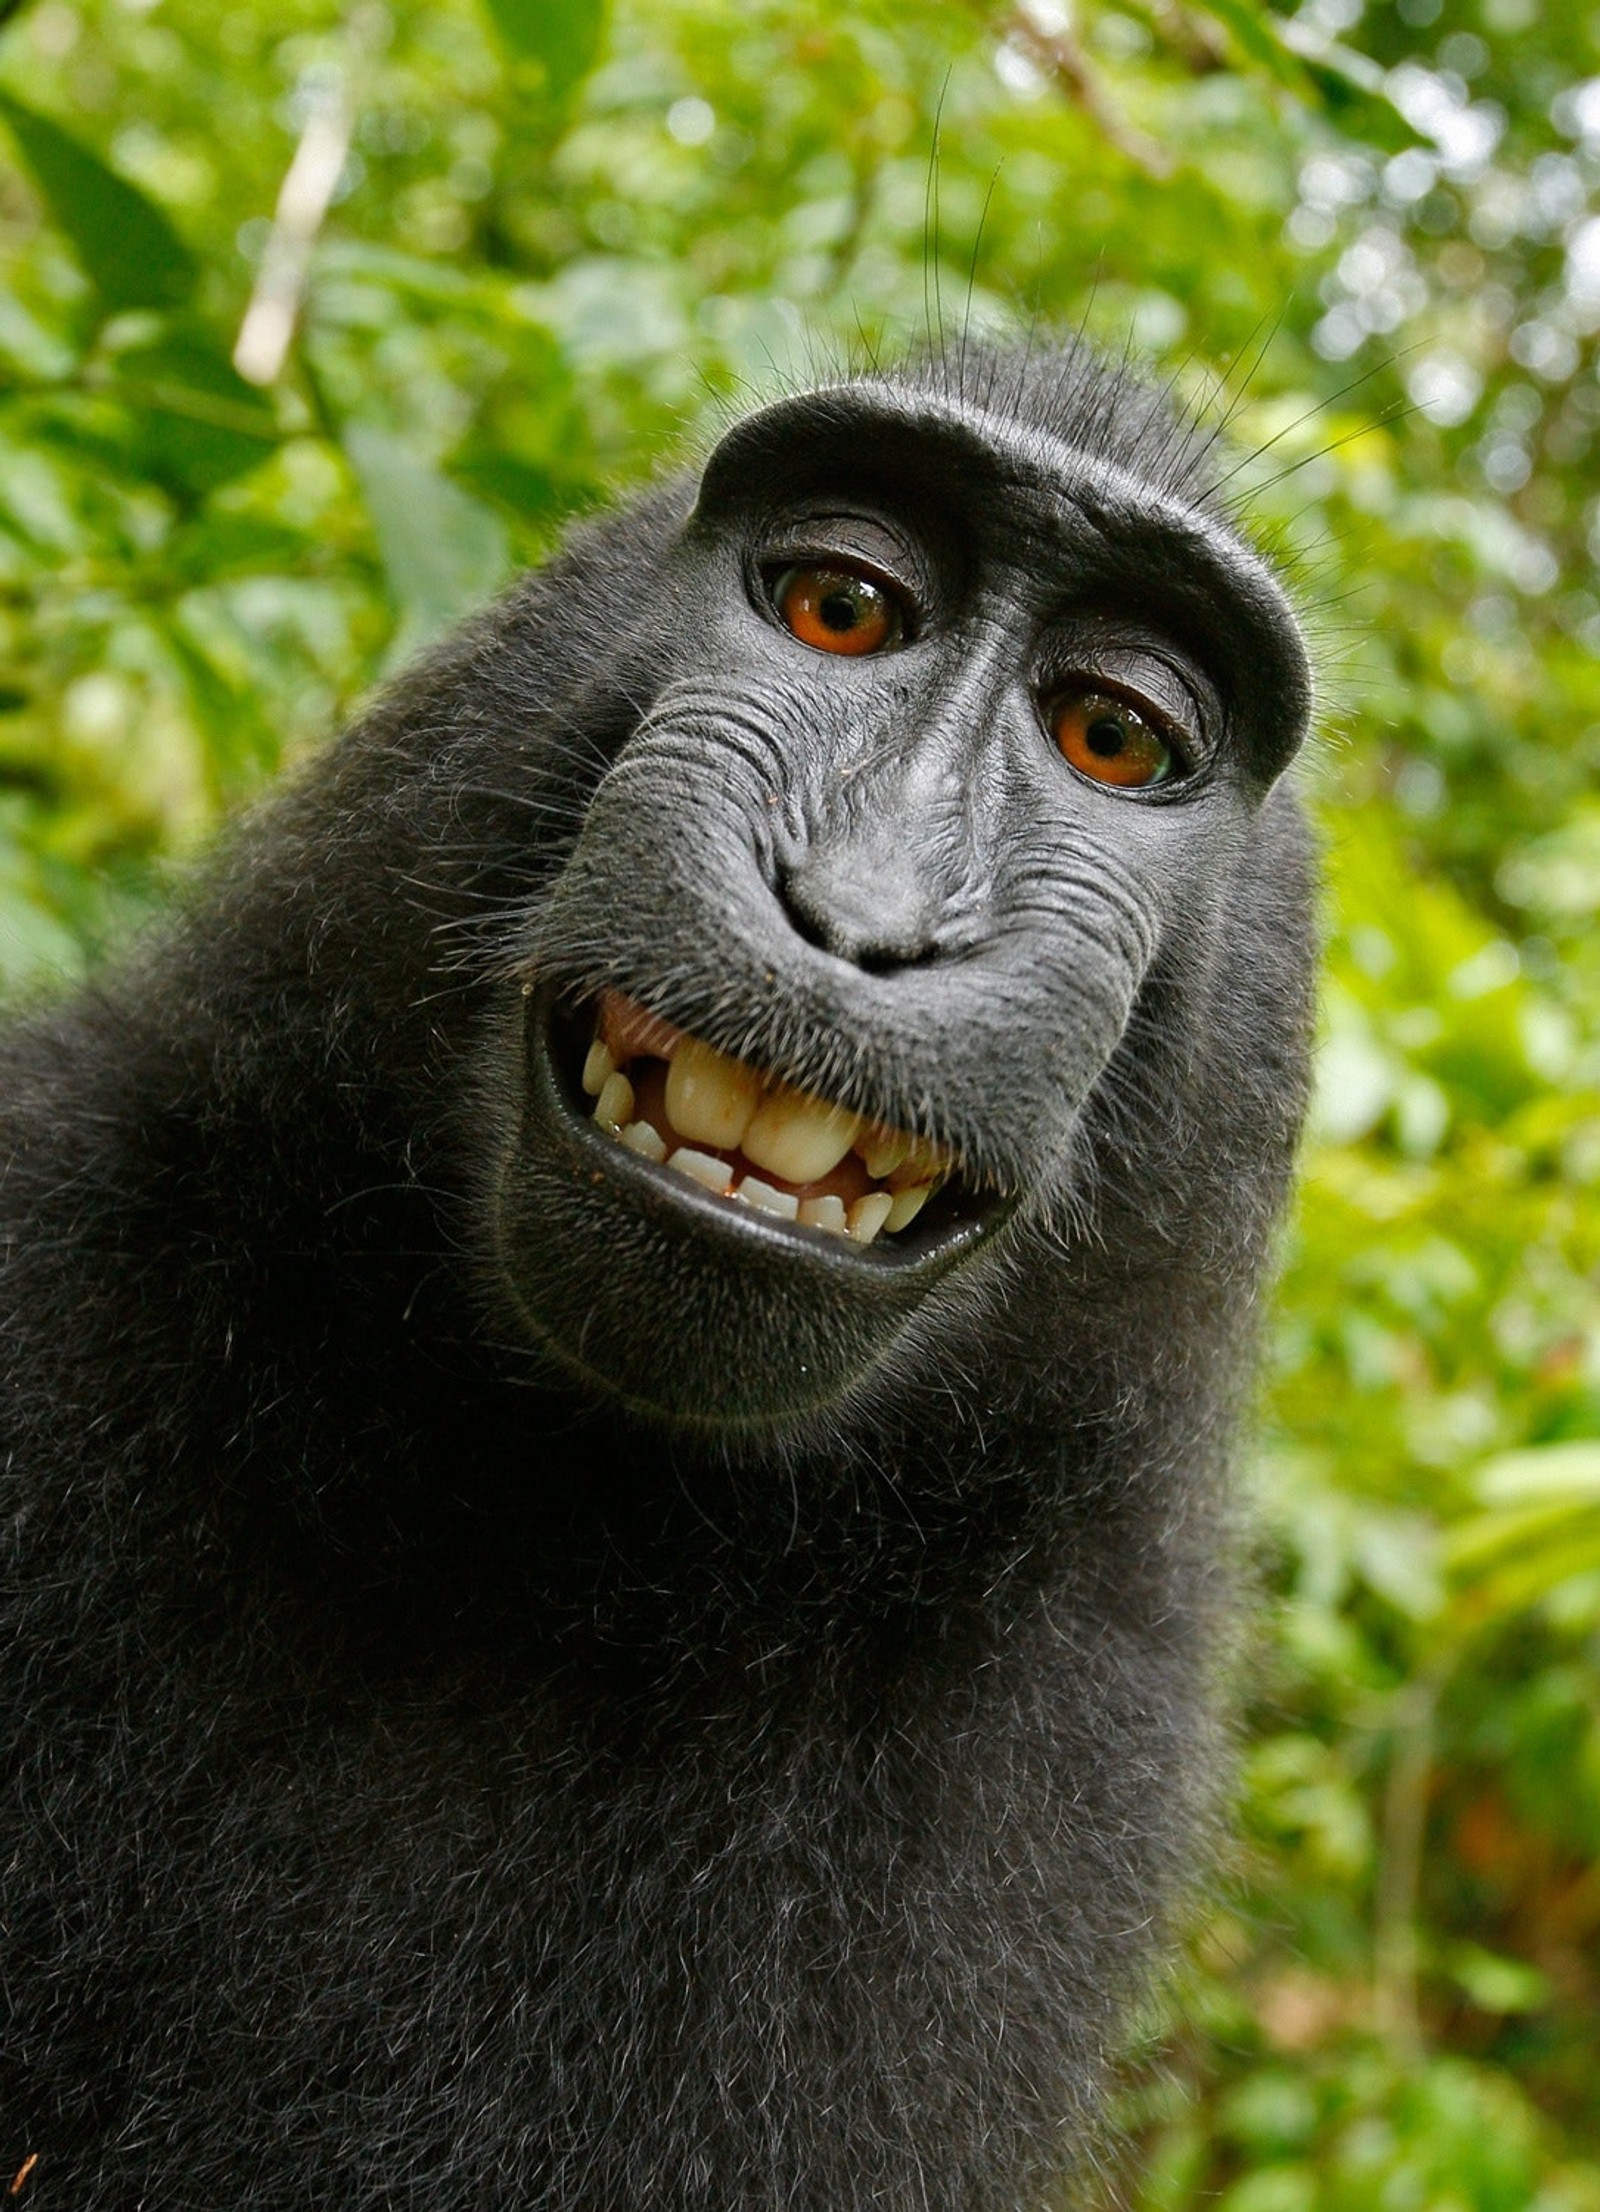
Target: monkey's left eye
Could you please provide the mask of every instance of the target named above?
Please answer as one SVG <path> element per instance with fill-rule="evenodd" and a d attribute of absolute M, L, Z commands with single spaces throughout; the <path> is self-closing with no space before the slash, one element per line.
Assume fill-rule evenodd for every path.
<path fill-rule="evenodd" d="M 889 591 L 862 572 L 844 565 L 810 564 L 786 567 L 771 586 L 772 605 L 785 627 L 801 643 L 821 651 L 850 656 L 877 653 L 903 642 L 905 622 L 901 604 Z"/>
<path fill-rule="evenodd" d="M 1148 788 L 1181 774 L 1182 763 L 1172 740 L 1128 702 L 1114 695 L 1085 691 L 1057 700 L 1047 709 L 1047 721 L 1054 740 L 1069 765 L 1094 782 L 1126 789 Z"/>

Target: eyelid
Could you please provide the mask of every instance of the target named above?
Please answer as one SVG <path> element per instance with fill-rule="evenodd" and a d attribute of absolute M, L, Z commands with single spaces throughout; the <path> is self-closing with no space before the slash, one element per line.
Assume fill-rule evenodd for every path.
<path fill-rule="evenodd" d="M 1151 696 L 1150 691 L 1107 673 L 1103 668 L 1096 666 L 1072 671 L 1050 685 L 1044 695 L 1047 705 L 1057 706 L 1072 699 L 1097 694 L 1120 702 L 1149 724 L 1169 743 L 1188 754 L 1196 749 L 1198 738 L 1190 723 L 1176 716 L 1162 700 Z"/>
<path fill-rule="evenodd" d="M 1052 673 L 1039 692 L 1045 709 L 1077 692 L 1098 691 L 1119 699 L 1153 725 L 1183 760 L 1188 775 L 1207 762 L 1215 751 L 1216 712 L 1177 668 L 1155 652 L 1113 647 L 1095 649 Z"/>
<path fill-rule="evenodd" d="M 924 561 L 918 557 L 914 540 L 870 516 L 843 511 L 817 511 L 795 514 L 772 527 L 761 548 L 757 565 L 765 576 L 787 566 L 834 565 L 849 568 L 894 597 L 907 617 L 921 617 L 930 604 L 930 581 Z"/>
<path fill-rule="evenodd" d="M 760 563 L 761 573 L 769 577 L 789 570 L 806 568 L 836 570 L 858 577 L 903 605 L 914 604 L 914 595 L 900 575 L 851 551 L 827 544 L 803 544 L 764 554 Z"/>

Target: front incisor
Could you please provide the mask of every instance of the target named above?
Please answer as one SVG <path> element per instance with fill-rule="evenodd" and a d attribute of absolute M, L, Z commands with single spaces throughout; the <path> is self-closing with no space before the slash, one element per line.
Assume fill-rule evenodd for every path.
<path fill-rule="evenodd" d="M 860 1116 L 784 1085 L 767 1092 L 740 1140 L 747 1159 L 786 1181 L 799 1184 L 814 1182 L 829 1173 L 850 1150 L 863 1123 Z"/>
<path fill-rule="evenodd" d="M 685 1036 L 679 1044 L 667 1071 L 666 1109 L 675 1131 L 694 1142 L 728 1150 L 740 1146 L 761 1098 L 762 1082 L 757 1071 L 697 1040 Z"/>

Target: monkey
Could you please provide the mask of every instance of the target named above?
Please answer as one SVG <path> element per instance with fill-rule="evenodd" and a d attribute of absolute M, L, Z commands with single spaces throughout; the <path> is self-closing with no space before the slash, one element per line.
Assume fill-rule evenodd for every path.
<path fill-rule="evenodd" d="M 769 397 L 437 647 L 231 836 L 163 923 L 73 997 L 19 1012 L 0 1043 L 5 1651 L 0 2163 L 39 2212 L 248 2212 L 311 2203 L 367 2212 L 1042 2212 L 1095 2160 L 1116 2046 L 1209 1849 L 1235 1591 L 1229 1470 L 1305 1099 L 1314 876 L 1291 764 L 1312 717 L 1310 662 L 1288 589 L 1227 509 L 1203 427 L 1080 341 L 919 359 Z"/>

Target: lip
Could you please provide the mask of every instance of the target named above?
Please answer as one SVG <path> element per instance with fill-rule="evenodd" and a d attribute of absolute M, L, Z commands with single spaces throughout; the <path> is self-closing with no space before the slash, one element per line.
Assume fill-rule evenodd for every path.
<path fill-rule="evenodd" d="M 535 1118 L 560 1131 L 589 1181 L 613 1183 L 631 1194 L 647 1213 L 723 1240 L 731 1254 L 741 1251 L 770 1265 L 778 1258 L 860 1281 L 888 1277 L 907 1289 L 920 1279 L 934 1280 L 993 1233 L 1016 1202 L 1007 1194 L 974 1191 L 953 1182 L 929 1202 L 922 1218 L 897 1235 L 865 1244 L 824 1229 L 790 1221 L 709 1190 L 682 1174 L 629 1149 L 595 1124 L 578 1076 L 588 1039 L 583 1012 L 551 985 L 540 986 L 527 1000 L 526 1069 Z"/>

